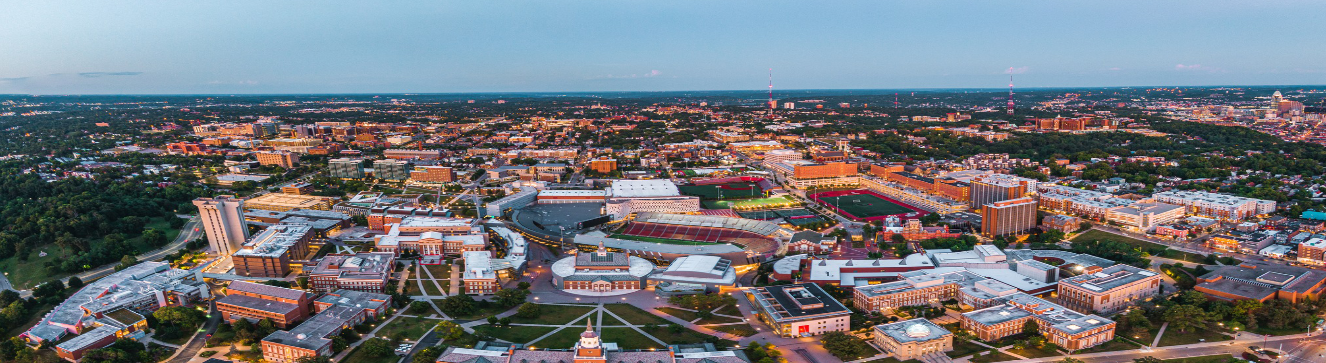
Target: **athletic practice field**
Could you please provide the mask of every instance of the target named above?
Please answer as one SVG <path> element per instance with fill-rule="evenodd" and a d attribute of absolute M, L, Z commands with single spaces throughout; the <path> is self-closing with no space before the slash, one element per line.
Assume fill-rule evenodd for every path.
<path fill-rule="evenodd" d="M 799 205 L 799 203 L 784 197 L 775 197 L 771 198 L 765 198 L 738 200 L 724 200 L 720 201 L 712 200 L 701 200 L 703 208 L 708 209 L 733 209 L 744 210 L 776 208 L 782 208 Z"/>
<path fill-rule="evenodd" d="M 761 188 L 754 182 L 731 182 L 729 183 L 702 185 L 679 186 L 678 188 L 681 193 L 687 195 L 698 196 L 704 199 L 740 199 L 758 197 L 763 195 Z"/>
<path fill-rule="evenodd" d="M 883 219 L 891 215 L 898 215 L 904 217 L 918 218 L 927 213 L 922 210 L 870 191 L 862 190 L 850 190 L 846 191 L 837 191 L 814 194 L 812 198 L 821 204 L 834 209 L 839 213 L 852 219 L 870 221 Z"/>

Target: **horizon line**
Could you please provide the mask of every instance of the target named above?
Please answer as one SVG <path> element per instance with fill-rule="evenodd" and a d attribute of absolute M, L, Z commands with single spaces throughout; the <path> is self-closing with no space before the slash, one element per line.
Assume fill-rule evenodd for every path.
<path fill-rule="evenodd" d="M 416 96 L 439 95 L 506 95 L 529 94 L 599 94 L 622 93 L 668 93 L 691 92 L 748 92 L 765 94 L 767 90 L 712 89 L 714 90 L 675 90 L 653 91 L 482 91 L 460 92 L 365 92 L 325 93 L 301 93 L 297 92 L 283 93 L 109 93 L 26 94 L 20 93 L 0 93 L 0 97 L 25 96 L 52 97 L 111 96 L 355 96 L 378 95 L 411 95 Z M 1289 88 L 1298 87 L 1326 88 L 1326 84 L 1314 85 L 1309 84 L 1295 85 L 1269 85 L 1213 85 L 1191 86 L 1163 85 L 1131 86 L 1046 86 L 1015 88 L 1022 90 L 1089 89 L 1135 89 L 1158 88 L 1260 88 L 1283 87 Z M 973 90 L 999 92 L 1004 92 L 1008 88 L 998 87 L 937 87 L 935 88 L 823 88 L 787 89 L 782 92 L 829 91 L 932 91 Z"/>

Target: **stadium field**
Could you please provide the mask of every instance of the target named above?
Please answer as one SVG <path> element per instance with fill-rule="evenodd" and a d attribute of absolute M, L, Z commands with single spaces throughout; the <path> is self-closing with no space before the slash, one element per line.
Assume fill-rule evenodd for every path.
<path fill-rule="evenodd" d="M 704 199 L 737 199 L 750 198 L 762 196 L 763 192 L 757 184 L 753 182 L 733 182 L 729 183 L 704 185 L 678 186 L 680 193 L 687 195 L 698 196 Z"/>
<path fill-rule="evenodd" d="M 774 197 L 772 198 L 744 199 L 745 200 L 702 200 L 702 206 L 706 209 L 734 209 L 743 210 L 773 208 L 782 208 L 800 204 L 799 203 L 784 197 Z"/>
<path fill-rule="evenodd" d="M 919 217 L 925 214 L 925 211 L 874 193 L 869 191 L 859 190 L 849 190 L 820 193 L 811 197 L 821 204 L 833 209 L 847 217 L 857 220 L 871 221 L 885 218 L 892 215 L 898 215 L 902 217 Z"/>

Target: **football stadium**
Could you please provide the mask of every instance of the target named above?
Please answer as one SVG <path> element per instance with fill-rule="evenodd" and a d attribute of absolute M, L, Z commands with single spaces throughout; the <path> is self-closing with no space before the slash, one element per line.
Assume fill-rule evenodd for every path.
<path fill-rule="evenodd" d="M 748 250 L 760 253 L 772 252 L 778 248 L 780 241 L 791 237 L 791 231 L 771 222 L 728 217 L 697 215 L 688 215 L 644 212 L 638 214 L 625 228 L 621 233 L 628 236 L 645 237 L 651 242 L 655 239 L 681 241 L 690 241 L 698 243 L 731 243 L 743 246 Z"/>
<path fill-rule="evenodd" d="M 849 190 L 845 191 L 835 191 L 812 194 L 811 199 L 829 208 L 833 209 L 840 214 L 857 221 L 868 221 L 881 220 L 891 216 L 897 216 L 901 218 L 918 218 L 928 213 L 923 210 L 867 190 Z"/>

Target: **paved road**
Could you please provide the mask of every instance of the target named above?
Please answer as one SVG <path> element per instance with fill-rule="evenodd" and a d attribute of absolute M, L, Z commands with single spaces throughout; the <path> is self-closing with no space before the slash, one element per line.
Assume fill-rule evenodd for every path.
<path fill-rule="evenodd" d="M 149 261 L 159 259 L 168 254 L 174 253 L 182 248 L 188 242 L 201 237 L 203 233 L 198 226 L 199 218 L 193 217 L 181 227 L 181 232 L 173 242 L 162 248 L 137 256 L 139 261 Z M 115 271 L 114 268 L 120 263 L 114 262 L 100 267 L 96 269 L 84 272 L 77 275 L 84 282 L 107 275 Z M 19 292 L 22 297 L 26 298 L 31 296 L 31 290 L 23 290 Z M 67 284 L 68 276 L 60 280 Z"/>
<path fill-rule="evenodd" d="M 198 355 L 199 351 L 203 348 L 209 336 L 215 332 L 221 319 L 221 315 L 216 309 L 214 303 L 209 303 L 211 317 L 204 325 L 203 332 L 197 334 L 178 351 L 167 363 L 186 363 Z"/>
<path fill-rule="evenodd" d="M 1305 338 L 1303 334 L 1289 336 L 1271 337 L 1265 340 L 1258 337 L 1247 337 L 1233 341 L 1213 342 L 1155 348 L 1150 351 L 1138 350 L 1121 351 L 1074 355 L 1073 357 L 1088 363 L 1131 363 L 1134 359 L 1146 357 L 1154 357 L 1162 360 L 1211 355 L 1228 354 L 1240 354 L 1250 346 L 1254 345 L 1269 348 L 1278 348 L 1283 342 L 1287 352 L 1291 346 L 1299 346 L 1299 356 L 1308 347 L 1312 347 L 1311 353 L 1321 353 L 1320 346 L 1326 342 L 1320 335 L 1312 337 L 1303 342 L 1299 341 Z M 1052 363 L 1062 360 L 1062 356 L 1025 360 L 1024 362 Z M 1299 362 L 1322 362 L 1316 357 L 1304 360 L 1285 360 Z"/>

